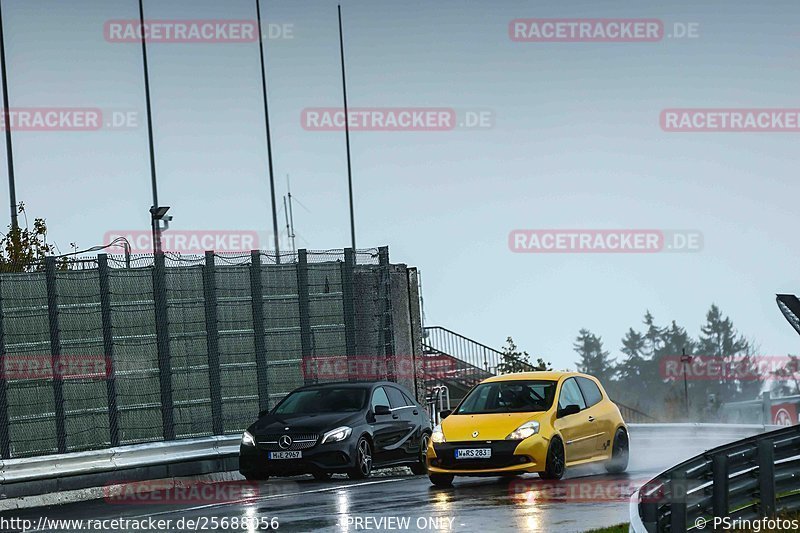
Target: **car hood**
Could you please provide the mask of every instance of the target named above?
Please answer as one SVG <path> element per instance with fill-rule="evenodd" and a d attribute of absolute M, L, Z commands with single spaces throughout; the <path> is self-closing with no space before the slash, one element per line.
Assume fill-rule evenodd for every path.
<path fill-rule="evenodd" d="M 481 440 L 502 440 L 524 423 L 535 420 L 543 423 L 547 416 L 546 412 L 527 412 L 523 413 L 500 413 L 465 415 L 456 415 L 452 414 L 443 420 L 441 424 L 446 441 L 451 442 Z M 472 435 L 477 431 L 477 436 Z"/>
<path fill-rule="evenodd" d="M 321 433 L 343 425 L 353 425 L 363 415 L 359 413 L 322 413 L 318 414 L 286 415 L 266 414 L 247 429 L 255 436 L 265 434 L 291 432 L 292 433 Z"/>

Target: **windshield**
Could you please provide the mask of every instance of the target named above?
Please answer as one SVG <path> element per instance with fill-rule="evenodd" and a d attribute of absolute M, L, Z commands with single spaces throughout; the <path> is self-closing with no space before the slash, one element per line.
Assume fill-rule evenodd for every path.
<path fill-rule="evenodd" d="M 482 384 L 473 389 L 454 414 L 471 414 L 521 412 L 536 412 L 548 410 L 553 403 L 556 387 L 556 381 L 516 381 L 492 382 Z"/>
<path fill-rule="evenodd" d="M 287 396 L 274 410 L 273 414 L 313 414 L 324 413 L 355 412 L 359 411 L 365 407 L 368 389 L 351 387 L 335 388 L 326 387 L 315 389 L 306 389 L 294 392 Z"/>

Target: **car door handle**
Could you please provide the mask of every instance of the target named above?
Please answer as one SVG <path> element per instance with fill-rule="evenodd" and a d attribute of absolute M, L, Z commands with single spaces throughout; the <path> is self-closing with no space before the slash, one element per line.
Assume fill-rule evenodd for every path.
<path fill-rule="evenodd" d="M 399 419 L 399 415 L 395 414 L 393 414 L 392 417 L 394 419 Z"/>
<path fill-rule="evenodd" d="M 419 414 L 418 410 L 415 409 L 413 412 L 414 415 L 418 415 Z"/>
<path fill-rule="evenodd" d="M 588 419 L 589 422 L 591 422 L 595 421 L 595 418 L 593 416 L 589 416 Z"/>

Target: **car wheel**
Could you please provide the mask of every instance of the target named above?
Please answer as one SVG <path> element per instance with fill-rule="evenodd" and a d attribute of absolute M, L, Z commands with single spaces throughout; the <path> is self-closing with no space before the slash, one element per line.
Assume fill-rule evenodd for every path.
<path fill-rule="evenodd" d="M 566 464 L 564 446 L 562 442 L 559 438 L 553 438 L 548 448 L 546 459 L 545 470 L 538 475 L 544 479 L 548 479 L 557 480 L 562 478 L 566 469 Z"/>
<path fill-rule="evenodd" d="M 454 479 L 454 475 L 446 474 L 435 474 L 431 473 L 429 476 L 430 482 L 434 485 L 438 487 L 451 487 Z"/>
<path fill-rule="evenodd" d="M 427 473 L 427 451 L 430 439 L 430 437 L 426 432 L 421 439 L 421 449 L 420 449 L 418 462 L 410 466 L 411 470 L 414 475 L 423 475 Z"/>
<path fill-rule="evenodd" d="M 319 471 L 318 472 L 314 472 L 313 475 L 314 479 L 318 481 L 328 481 L 331 479 L 332 475 L 331 473 Z"/>
<path fill-rule="evenodd" d="M 627 468 L 629 460 L 629 439 L 627 433 L 624 429 L 619 428 L 615 435 L 612 447 L 612 458 L 604 465 L 608 473 L 623 473 Z"/>
<path fill-rule="evenodd" d="M 370 442 L 363 436 L 357 441 L 356 452 L 356 466 L 348 472 L 348 477 L 352 479 L 363 479 L 369 477 L 371 474 L 373 461 L 372 456 L 372 448 Z"/>

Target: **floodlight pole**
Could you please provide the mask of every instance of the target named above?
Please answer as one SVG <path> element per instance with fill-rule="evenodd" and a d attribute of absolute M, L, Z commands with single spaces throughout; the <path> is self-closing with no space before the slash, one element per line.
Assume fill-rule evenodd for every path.
<path fill-rule="evenodd" d="M 265 59 L 261 11 L 260 6 L 260 0 L 256 0 L 256 7 L 258 23 L 258 34 L 262 80 L 262 89 L 266 128 L 267 154 L 270 185 L 270 189 L 274 242 L 276 257 L 276 263 L 280 264 L 279 235 L 276 203 L 275 186 L 273 167 L 272 151 L 267 90 Z"/>
<path fill-rule="evenodd" d="M 159 208 L 157 185 L 157 179 L 154 148 L 154 140 L 152 120 L 152 112 L 147 54 L 143 4 L 143 0 L 139 0 L 140 29 L 141 37 L 143 63 L 145 94 L 146 108 L 151 176 L 152 198 L 151 216 L 153 247 L 154 254 L 162 254 L 160 221 L 155 215 L 155 210 Z"/>
<path fill-rule="evenodd" d="M 19 227 L 16 196 L 13 157 L 11 128 L 11 124 L 6 61 L 3 26 L 2 9 L 2 0 L 0 0 L 0 67 L 3 89 L 3 111 L 5 134 L 10 202 L 11 228 L 15 235 Z"/>
<path fill-rule="evenodd" d="M 342 18 L 341 13 L 341 5 L 338 5 L 338 11 L 339 33 L 341 62 L 342 80 L 344 108 L 344 116 L 346 147 L 348 178 L 349 201 L 351 236 L 351 247 L 356 252 L 356 241 L 354 215 L 352 173 L 351 166 L 350 143 L 347 95 L 346 86 L 345 63 L 345 59 L 343 41 Z"/>

